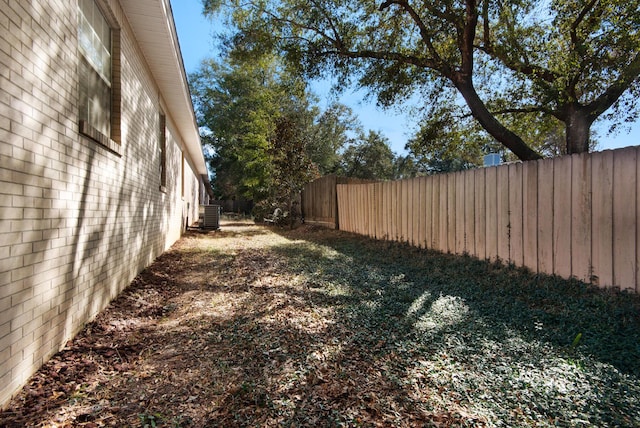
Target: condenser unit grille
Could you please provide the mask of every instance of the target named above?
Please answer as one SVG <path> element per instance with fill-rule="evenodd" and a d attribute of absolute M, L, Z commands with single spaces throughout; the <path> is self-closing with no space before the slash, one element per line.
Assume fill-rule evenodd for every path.
<path fill-rule="evenodd" d="M 216 205 L 205 205 L 204 207 L 203 228 L 210 229 L 218 229 L 220 220 L 220 206 Z"/>

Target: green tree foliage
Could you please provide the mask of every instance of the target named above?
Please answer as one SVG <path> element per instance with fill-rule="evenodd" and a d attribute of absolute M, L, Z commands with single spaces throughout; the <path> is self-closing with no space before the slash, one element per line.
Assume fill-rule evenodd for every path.
<path fill-rule="evenodd" d="M 307 150 L 310 158 L 316 165 L 321 175 L 325 175 L 337 173 L 340 167 L 341 157 L 340 153 L 347 146 L 353 142 L 353 138 L 349 136 L 357 132 L 361 126 L 357 118 L 349 107 L 339 103 L 333 103 L 324 111 L 319 114 L 315 120 L 314 125 L 310 130 Z"/>
<path fill-rule="evenodd" d="M 433 1 L 387 0 L 325 0 L 204 0 L 205 10 L 212 14 L 223 9 L 230 11 L 231 21 L 239 28 L 231 42 L 246 53 L 279 48 L 310 77 L 332 74 L 343 86 L 355 82 L 375 94 L 382 105 L 391 105 L 420 91 L 427 103 L 443 91 L 457 91 L 475 121 L 495 140 L 509 149 L 520 159 L 538 159 L 541 155 L 525 134 L 512 126 L 520 116 L 535 119 L 551 117 L 564 125 L 565 153 L 588 152 L 591 124 L 608 111 L 613 111 L 617 122 L 637 119 L 640 69 L 640 0 L 588 0 L 577 4 L 568 0 L 524 0 L 508 2 L 492 0 L 441 0 Z"/>
<path fill-rule="evenodd" d="M 395 157 L 389 146 L 387 139 L 377 132 L 370 131 L 366 136 L 362 135 L 359 140 L 348 146 L 343 153 L 342 158 L 341 174 L 348 177 L 367 179 L 392 179 L 396 178 Z"/>
<path fill-rule="evenodd" d="M 212 183 L 217 196 L 223 198 L 242 196 L 263 204 L 270 212 L 272 204 L 290 205 L 293 194 L 300 191 L 304 184 L 321 174 L 336 172 L 340 164 L 339 152 L 349 140 L 347 134 L 359 126 L 350 109 L 335 103 L 323 112 L 314 104 L 315 98 L 308 90 L 305 82 L 285 67 L 277 56 L 265 53 L 248 61 L 241 52 L 230 50 L 224 62 L 205 60 L 198 71 L 190 75 L 191 90 L 199 124 L 203 130 L 202 139 L 211 169 L 214 173 Z"/>
<path fill-rule="evenodd" d="M 305 121 L 297 120 L 294 114 L 280 116 L 276 121 L 275 131 L 270 143 L 270 152 L 273 169 L 271 195 L 270 201 L 277 205 L 286 207 L 290 219 L 294 220 L 299 211 L 295 205 L 297 201 L 297 197 L 303 189 L 304 185 L 312 181 L 320 176 L 317 166 L 311 160 L 307 153 L 308 135 L 302 125 Z"/>
<path fill-rule="evenodd" d="M 282 113 L 278 110 L 285 98 L 283 91 L 284 83 L 278 80 L 273 59 L 262 58 L 253 63 L 221 64 L 211 60 L 204 61 L 198 71 L 190 75 L 191 90 L 197 114 L 198 124 L 210 133 L 203 141 L 211 154 L 209 162 L 214 174 L 212 185 L 220 197 L 229 197 L 240 195 L 253 199 L 261 199 L 268 195 L 272 170 L 269 160 L 269 138 L 274 129 L 274 118 Z"/>

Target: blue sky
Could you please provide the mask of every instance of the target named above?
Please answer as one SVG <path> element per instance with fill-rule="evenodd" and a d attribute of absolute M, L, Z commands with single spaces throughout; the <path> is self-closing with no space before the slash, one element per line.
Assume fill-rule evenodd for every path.
<path fill-rule="evenodd" d="M 178 33 L 184 63 L 187 74 L 194 71 L 200 66 L 201 60 L 216 55 L 214 37 L 216 24 L 202 16 L 202 0 L 170 0 Z M 343 94 L 339 101 L 351 107 L 358 116 L 365 130 L 379 131 L 389 139 L 392 150 L 398 154 L 405 154 L 404 146 L 415 127 L 414 123 L 404 114 L 391 110 L 383 110 L 376 107 L 374 101 L 366 101 L 362 92 Z M 623 132 L 615 136 L 607 136 L 604 125 L 596 127 L 600 137 L 600 143 L 599 150 L 610 149 L 640 144 L 640 122 L 636 122 L 629 133 Z M 330 101 L 326 94 L 321 93 L 324 86 L 320 84 L 313 87 L 321 100 L 321 107 L 326 106 Z"/>

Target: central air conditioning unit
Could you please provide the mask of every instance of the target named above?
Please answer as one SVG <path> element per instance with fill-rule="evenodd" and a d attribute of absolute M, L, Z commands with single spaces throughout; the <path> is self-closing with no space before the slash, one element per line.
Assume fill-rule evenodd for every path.
<path fill-rule="evenodd" d="M 200 228 L 205 229 L 213 229 L 217 230 L 220 226 L 220 222 L 221 206 L 215 205 L 201 205 L 199 212 L 199 224 Z"/>

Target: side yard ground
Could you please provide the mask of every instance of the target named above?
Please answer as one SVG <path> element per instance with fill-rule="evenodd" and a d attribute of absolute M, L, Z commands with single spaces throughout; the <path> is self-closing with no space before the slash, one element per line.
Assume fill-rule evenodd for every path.
<path fill-rule="evenodd" d="M 640 426 L 640 296 L 594 289 L 581 283 L 528 273 L 521 269 L 366 239 L 337 231 L 304 226 L 292 231 L 243 223 L 223 223 L 220 232 L 190 232 L 139 276 L 117 300 L 36 374 L 0 417 L 1 427 L 105 427 L 194 427 L 487 426 Z"/>

